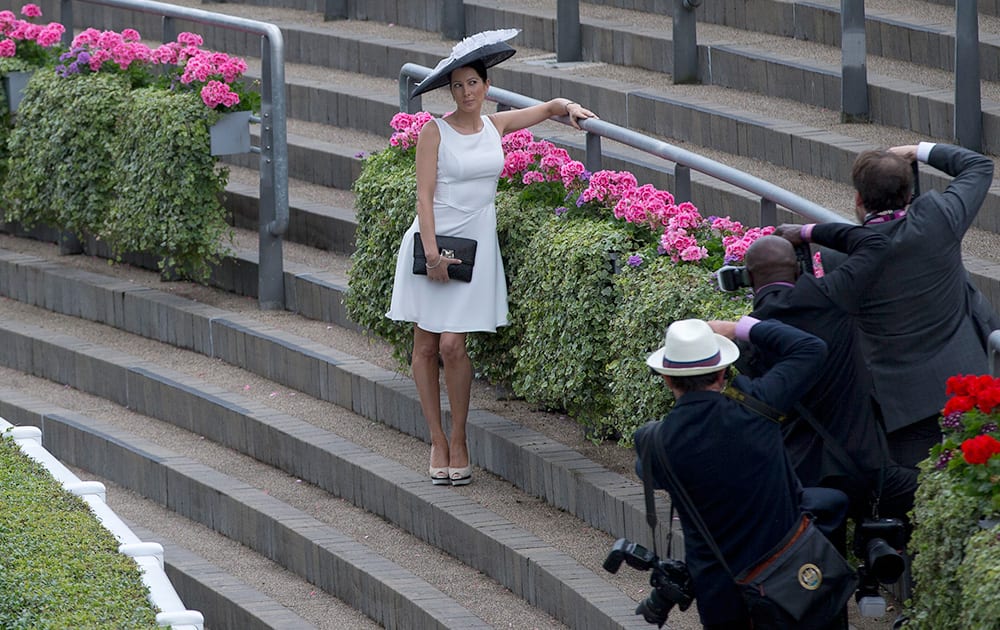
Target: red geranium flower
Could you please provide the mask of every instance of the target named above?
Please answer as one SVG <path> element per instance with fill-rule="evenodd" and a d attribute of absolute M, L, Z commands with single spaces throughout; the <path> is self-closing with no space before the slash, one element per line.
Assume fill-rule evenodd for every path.
<path fill-rule="evenodd" d="M 1000 441 L 989 435 L 980 435 L 964 441 L 961 446 L 965 461 L 971 464 L 984 464 L 994 455 L 1000 454 Z"/>

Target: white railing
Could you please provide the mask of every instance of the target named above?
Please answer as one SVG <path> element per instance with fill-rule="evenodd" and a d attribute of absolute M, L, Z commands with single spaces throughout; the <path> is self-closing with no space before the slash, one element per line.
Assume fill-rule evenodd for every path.
<path fill-rule="evenodd" d="M 143 581 L 149 589 L 149 600 L 160 612 L 156 616 L 157 626 L 180 630 L 204 630 L 204 619 L 201 612 L 186 609 L 164 571 L 162 545 L 154 542 L 143 542 L 114 512 L 106 503 L 106 489 L 102 483 L 93 481 L 83 482 L 71 471 L 42 446 L 41 430 L 32 426 L 15 427 L 0 417 L 0 434 L 9 434 L 24 453 L 45 467 L 66 489 L 86 502 L 94 514 L 119 542 L 119 552 L 133 558 L 141 569 Z"/>

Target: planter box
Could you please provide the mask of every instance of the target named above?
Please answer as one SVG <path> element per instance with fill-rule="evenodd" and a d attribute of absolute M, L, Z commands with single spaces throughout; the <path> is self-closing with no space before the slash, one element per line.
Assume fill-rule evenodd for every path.
<path fill-rule="evenodd" d="M 3 78 L 4 88 L 7 98 L 7 104 L 10 113 L 16 113 L 20 103 L 24 95 L 24 89 L 34 72 L 18 71 L 7 73 Z"/>
<path fill-rule="evenodd" d="M 250 152 L 251 144 L 249 125 L 252 112 L 248 111 L 224 113 L 219 121 L 210 127 L 210 151 L 213 156 L 246 153 Z"/>

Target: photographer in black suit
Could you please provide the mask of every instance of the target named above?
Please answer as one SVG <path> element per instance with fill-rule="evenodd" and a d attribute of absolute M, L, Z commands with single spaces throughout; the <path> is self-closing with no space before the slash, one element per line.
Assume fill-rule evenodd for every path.
<path fill-rule="evenodd" d="M 825 440 L 802 414 L 793 413 L 783 429 L 785 447 L 803 485 L 830 487 L 844 491 L 850 497 L 850 514 L 857 522 L 874 515 L 904 518 L 911 507 L 917 483 L 916 472 L 889 460 L 885 437 L 876 415 L 872 397 L 872 380 L 861 352 L 855 320 L 864 291 L 877 274 L 888 251 L 888 239 L 877 232 L 854 224 L 833 224 L 780 226 L 778 233 L 784 236 L 764 236 L 753 243 L 745 255 L 747 272 L 754 291 L 753 317 L 763 320 L 776 319 L 819 337 L 826 343 L 828 352 L 818 380 L 802 397 L 799 404 L 828 435 Z M 821 279 L 804 272 L 792 244 L 811 242 L 850 254 L 841 265 Z M 764 373 L 782 358 L 761 347 L 750 356 L 744 352 L 736 367 L 751 376 Z"/>

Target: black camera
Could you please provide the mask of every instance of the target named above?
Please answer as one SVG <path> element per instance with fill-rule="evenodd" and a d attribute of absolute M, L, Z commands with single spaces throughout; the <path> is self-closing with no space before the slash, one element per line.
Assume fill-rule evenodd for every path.
<path fill-rule="evenodd" d="M 616 574 L 623 561 L 633 568 L 643 571 L 651 570 L 650 580 L 653 590 L 637 607 L 635 613 L 642 616 L 646 622 L 663 626 L 672 607 L 676 605 L 683 611 L 689 607 L 694 598 L 692 581 L 686 565 L 680 561 L 671 559 L 661 560 L 651 551 L 625 538 L 620 538 L 615 543 L 603 564 L 604 570 Z"/>
<path fill-rule="evenodd" d="M 905 569 L 905 560 L 901 554 L 906 545 L 907 533 L 905 524 L 898 518 L 880 518 L 878 519 L 866 519 L 857 525 L 854 538 L 854 555 L 862 560 L 864 572 L 883 584 L 893 584 L 901 577 Z"/>
<path fill-rule="evenodd" d="M 717 270 L 716 274 L 719 288 L 723 291 L 728 292 L 734 292 L 744 288 L 748 288 L 752 286 L 746 266 L 741 266 L 725 265 Z"/>
<path fill-rule="evenodd" d="M 725 265 L 716 271 L 718 286 L 723 292 L 736 292 L 743 288 L 751 288 L 752 284 L 747 268 L 743 266 Z M 802 243 L 794 247 L 799 274 L 812 274 L 812 263 L 809 244 Z"/>

